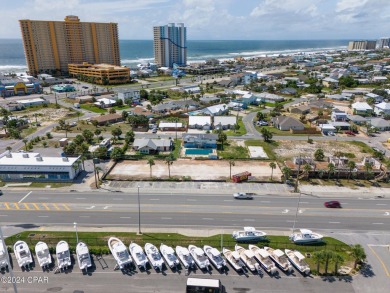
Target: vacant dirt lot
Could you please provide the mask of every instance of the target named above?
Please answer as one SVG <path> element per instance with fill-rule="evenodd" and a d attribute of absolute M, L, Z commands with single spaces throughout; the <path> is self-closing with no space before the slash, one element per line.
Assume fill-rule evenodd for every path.
<path fill-rule="evenodd" d="M 279 146 L 276 148 L 274 150 L 277 156 L 286 159 L 290 159 L 299 155 L 304 156 L 313 157 L 314 153 L 317 149 L 322 148 L 324 151 L 325 156 L 333 156 L 336 152 L 351 153 L 355 155 L 357 160 L 361 160 L 365 156 L 368 154 L 362 152 L 360 147 L 355 145 L 349 144 L 348 142 L 332 141 L 314 141 L 311 145 L 305 141 L 279 141 Z"/>
<path fill-rule="evenodd" d="M 171 177 L 177 177 L 181 178 L 185 176 L 195 180 L 225 180 L 229 178 L 230 167 L 228 161 L 221 161 L 215 160 L 203 161 L 179 159 L 171 165 Z M 129 180 L 150 179 L 150 170 L 149 166 L 145 160 L 141 161 L 125 161 L 117 164 L 113 170 L 109 174 L 108 179 L 115 180 Z M 249 171 L 256 179 L 263 180 L 268 180 L 271 174 L 271 169 L 269 166 L 269 162 L 251 161 L 236 161 L 234 166 L 232 166 L 232 175 L 240 172 Z M 155 164 L 152 168 L 152 176 L 159 178 L 168 178 L 168 167 L 165 161 L 155 160 Z M 276 168 L 273 173 L 274 179 L 280 179 L 281 173 L 280 169 Z"/>

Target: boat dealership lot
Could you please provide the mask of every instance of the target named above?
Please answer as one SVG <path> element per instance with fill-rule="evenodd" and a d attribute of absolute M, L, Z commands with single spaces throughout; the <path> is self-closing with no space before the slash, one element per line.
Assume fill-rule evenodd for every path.
<path fill-rule="evenodd" d="M 111 255 L 104 256 L 99 261 L 94 255 L 93 260 L 94 268 L 84 275 L 75 264 L 71 269 L 65 272 L 55 274 L 54 270 L 43 273 L 40 268 L 36 267 L 29 271 L 22 272 L 16 264 L 16 260 L 12 254 L 14 269 L 14 277 L 19 293 L 50 292 L 92 292 L 96 293 L 103 292 L 128 292 L 147 293 L 151 292 L 172 293 L 184 293 L 187 277 L 211 278 L 220 279 L 227 292 L 235 292 L 256 293 L 261 287 L 261 292 L 344 292 L 349 293 L 354 291 L 350 280 L 332 278 L 328 279 L 313 277 L 304 277 L 297 272 L 287 275 L 279 271 L 279 276 L 271 277 L 266 274 L 262 277 L 249 273 L 241 276 L 230 267 L 228 272 L 221 274 L 214 269 L 209 273 L 198 270 L 186 276 L 185 271 L 174 272 L 169 269 L 157 274 L 152 268 L 147 272 L 142 272 L 138 270 L 126 272 L 114 270 L 115 262 Z M 13 288 L 11 283 L 6 281 L 9 273 L 1 274 L 2 280 L 0 292 L 11 292 Z M 106 285 L 110 283 L 110 290 Z"/>
<path fill-rule="evenodd" d="M 180 178 L 184 177 L 188 177 L 194 180 L 225 180 L 229 178 L 230 170 L 229 162 L 216 160 L 190 160 L 180 159 L 175 161 L 170 167 L 170 171 L 171 177 L 176 177 Z M 118 163 L 108 175 L 108 179 L 115 180 L 125 180 L 150 179 L 150 167 L 146 160 L 140 160 L 138 161 L 125 161 Z M 241 161 L 237 160 L 232 168 L 232 175 L 243 172 L 248 171 L 257 179 L 269 179 L 272 171 L 268 162 L 254 161 Z M 166 162 L 163 160 L 155 160 L 155 164 L 152 168 L 152 177 L 164 178 L 168 178 L 168 168 Z M 276 168 L 273 172 L 273 177 L 278 179 L 282 175 L 280 169 Z"/>

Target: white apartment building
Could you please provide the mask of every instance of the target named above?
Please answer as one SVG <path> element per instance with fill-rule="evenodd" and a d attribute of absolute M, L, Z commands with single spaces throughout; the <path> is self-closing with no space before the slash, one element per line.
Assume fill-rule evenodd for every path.
<path fill-rule="evenodd" d="M 173 22 L 169 24 L 164 26 L 157 26 L 153 28 L 154 34 L 154 53 L 155 63 L 160 67 L 167 67 L 172 68 L 174 64 L 181 66 L 185 66 L 187 61 L 187 44 L 186 28 L 183 23 L 179 23 L 175 25 Z"/>

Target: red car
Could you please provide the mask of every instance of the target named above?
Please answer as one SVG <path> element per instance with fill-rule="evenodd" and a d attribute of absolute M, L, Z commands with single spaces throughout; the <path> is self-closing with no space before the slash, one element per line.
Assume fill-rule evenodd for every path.
<path fill-rule="evenodd" d="M 341 208 L 341 205 L 339 201 L 327 201 L 329 202 L 325 202 L 324 205 L 325 207 L 330 208 Z"/>
<path fill-rule="evenodd" d="M 353 132 L 351 131 L 350 131 L 346 131 L 345 134 L 353 136 L 357 135 Z"/>

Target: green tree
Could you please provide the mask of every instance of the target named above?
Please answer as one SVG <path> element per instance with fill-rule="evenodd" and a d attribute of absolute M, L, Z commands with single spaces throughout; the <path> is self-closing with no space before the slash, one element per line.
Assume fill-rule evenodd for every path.
<path fill-rule="evenodd" d="M 87 142 L 90 143 L 92 142 L 94 135 L 90 130 L 86 129 L 84 131 L 83 129 L 82 135 Z"/>
<path fill-rule="evenodd" d="M 266 128 L 262 128 L 260 132 L 261 132 L 262 135 L 265 142 L 270 142 L 272 139 L 273 135 L 271 131 Z"/>
<path fill-rule="evenodd" d="M 333 175 L 336 169 L 334 164 L 332 163 L 330 163 L 327 165 L 328 169 L 328 180 L 329 180 L 332 173 Z"/>
<path fill-rule="evenodd" d="M 113 129 L 111 132 L 112 135 L 118 139 L 119 139 L 122 134 L 122 132 L 121 128 L 118 127 L 118 128 Z"/>
<path fill-rule="evenodd" d="M 107 151 L 108 151 L 107 147 L 99 147 L 95 150 L 94 154 L 97 158 L 102 159 L 108 158 L 107 157 Z"/>
<path fill-rule="evenodd" d="M 319 161 L 323 161 L 325 157 L 325 155 L 323 149 L 319 148 L 318 150 L 317 148 L 314 154 L 314 156 L 315 160 Z"/>
<path fill-rule="evenodd" d="M 291 175 L 291 171 L 293 171 L 288 167 L 286 166 L 282 168 L 282 172 L 284 175 L 285 180 L 289 180 L 289 179 Z"/>
<path fill-rule="evenodd" d="M 365 175 L 367 181 L 369 176 L 369 175 L 372 170 L 373 167 L 371 163 L 370 162 L 366 162 L 364 165 L 365 171 Z"/>
<path fill-rule="evenodd" d="M 124 156 L 122 149 L 118 147 L 114 147 L 114 148 L 111 153 L 110 158 L 117 162 L 118 161 L 123 158 L 123 154 Z"/>
<path fill-rule="evenodd" d="M 269 166 L 271 169 L 271 182 L 273 179 L 273 171 L 276 167 L 276 163 L 275 162 L 271 162 L 269 165 Z"/>
<path fill-rule="evenodd" d="M 173 165 L 174 157 L 172 155 L 168 156 L 165 160 L 165 162 L 167 165 L 168 166 L 169 178 L 171 178 L 171 175 L 170 170 L 172 163 Z"/>
<path fill-rule="evenodd" d="M 24 143 L 25 147 L 25 151 L 27 151 L 27 144 L 28 140 L 27 139 L 23 139 L 22 142 Z"/>
<path fill-rule="evenodd" d="M 101 130 L 97 128 L 98 129 L 95 129 L 94 133 L 97 137 L 101 134 Z"/>
<path fill-rule="evenodd" d="M 84 114 L 79 111 L 76 111 L 77 119 L 79 122 L 79 118 Z"/>
<path fill-rule="evenodd" d="M 122 113 L 121 113 L 123 121 L 127 121 L 126 120 L 129 115 L 130 114 L 126 111 L 122 111 Z"/>
<path fill-rule="evenodd" d="M 324 271 L 325 269 L 325 273 L 327 276 L 329 265 L 329 263 L 332 262 L 332 261 L 334 257 L 334 252 L 330 250 L 326 250 L 324 251 L 323 251 L 325 262 L 325 266 Z"/>
<path fill-rule="evenodd" d="M 358 263 L 359 263 L 365 260 L 366 258 L 366 254 L 363 247 L 359 244 L 357 244 L 351 246 L 351 255 L 354 259 L 354 269 L 356 269 Z"/>
<path fill-rule="evenodd" d="M 154 159 L 152 158 L 148 158 L 147 163 L 149 165 L 150 169 L 150 178 L 152 178 L 152 166 L 156 165 L 155 164 Z"/>
<path fill-rule="evenodd" d="M 218 132 L 218 139 L 217 141 L 221 144 L 221 148 L 224 149 L 224 145 L 227 140 L 227 136 L 226 133 L 223 132 L 221 128 Z"/>
<path fill-rule="evenodd" d="M 306 180 L 309 180 L 309 172 L 310 172 L 312 168 L 311 165 L 306 163 L 303 167 L 304 172 L 305 174 Z"/>
<path fill-rule="evenodd" d="M 98 126 L 98 121 L 96 120 L 91 120 L 92 125 L 97 128 Z"/>
<path fill-rule="evenodd" d="M 313 259 L 315 262 L 317 266 L 317 273 L 320 274 L 320 264 L 324 263 L 325 259 L 325 255 L 323 250 L 319 251 L 315 251 L 313 254 Z"/>
<path fill-rule="evenodd" d="M 47 132 L 46 135 L 47 138 L 49 139 L 53 138 L 52 134 L 49 132 Z"/>
<path fill-rule="evenodd" d="M 352 172 L 356 167 L 356 163 L 354 161 L 350 160 L 349 160 L 347 164 L 348 169 L 349 167 L 349 171 L 348 182 L 351 177 L 352 173 Z"/>
<path fill-rule="evenodd" d="M 262 113 L 264 112 L 259 111 L 256 113 L 256 117 L 258 121 L 263 120 L 266 118 L 266 114 Z"/>
<path fill-rule="evenodd" d="M 126 132 L 125 136 L 125 140 L 127 144 L 134 142 L 135 136 L 134 131 L 130 130 L 131 131 Z"/>
<path fill-rule="evenodd" d="M 344 261 L 344 260 L 343 256 L 338 253 L 334 253 L 332 257 L 332 260 L 335 265 L 334 270 L 334 274 L 337 275 L 338 273 L 339 264 L 340 265 L 342 265 Z"/>

